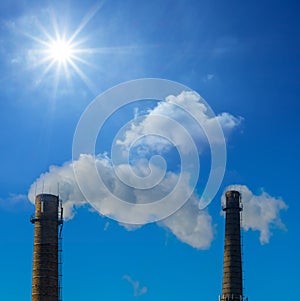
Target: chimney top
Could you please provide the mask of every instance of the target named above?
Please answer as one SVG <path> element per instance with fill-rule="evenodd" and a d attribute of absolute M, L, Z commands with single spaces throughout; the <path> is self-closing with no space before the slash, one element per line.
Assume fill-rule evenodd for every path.
<path fill-rule="evenodd" d="M 222 208 L 224 212 L 225 211 L 228 209 L 239 209 L 241 212 L 242 208 L 242 205 L 240 199 L 241 201 L 241 196 L 240 192 L 239 192 L 235 190 L 230 190 L 225 193 L 226 199 L 225 203 Z"/>

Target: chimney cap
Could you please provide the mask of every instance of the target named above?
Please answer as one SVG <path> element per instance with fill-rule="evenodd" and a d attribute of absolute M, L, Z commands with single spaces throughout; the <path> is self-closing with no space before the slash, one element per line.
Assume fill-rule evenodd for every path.
<path fill-rule="evenodd" d="M 41 193 L 35 196 L 40 198 L 43 197 L 51 197 L 54 198 L 52 197 L 58 198 L 58 196 L 53 194 L 47 193 Z"/>
<path fill-rule="evenodd" d="M 240 197 L 240 195 L 241 195 L 239 191 L 235 190 L 228 190 L 228 192 L 227 190 L 225 194 L 226 196 L 227 197 Z"/>
<path fill-rule="evenodd" d="M 225 211 L 228 209 L 237 209 L 242 212 L 241 193 L 235 190 L 230 190 L 225 193 L 226 199 L 225 203 L 222 207 L 223 211 Z"/>

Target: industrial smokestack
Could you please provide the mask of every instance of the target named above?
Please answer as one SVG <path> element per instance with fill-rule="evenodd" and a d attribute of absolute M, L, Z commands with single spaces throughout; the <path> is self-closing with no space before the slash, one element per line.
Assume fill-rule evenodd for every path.
<path fill-rule="evenodd" d="M 239 301 L 244 300 L 243 293 L 242 261 L 241 254 L 241 243 L 240 220 L 240 212 L 242 211 L 241 198 L 241 194 L 237 191 L 232 190 L 226 192 L 226 202 L 223 206 L 223 209 L 226 213 L 225 238 L 224 245 L 224 260 L 223 275 L 222 292 L 221 301 Z"/>
<path fill-rule="evenodd" d="M 59 197 L 51 194 L 40 194 L 36 196 L 35 204 L 36 206 L 35 214 L 31 219 L 31 221 L 34 225 L 34 245 L 33 262 L 32 285 L 32 301 L 61 301 L 60 268 L 61 263 L 60 256 L 60 251 L 61 251 L 59 242 L 61 237 L 62 221 L 62 208 L 59 199 Z"/>

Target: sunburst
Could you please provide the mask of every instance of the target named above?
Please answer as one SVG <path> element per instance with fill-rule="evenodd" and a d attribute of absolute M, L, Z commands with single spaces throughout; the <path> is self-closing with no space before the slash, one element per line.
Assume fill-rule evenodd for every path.
<path fill-rule="evenodd" d="M 60 38 L 51 43 L 49 46 L 49 58 L 60 64 L 65 64 L 72 60 L 73 56 L 74 50 L 72 46 L 67 40 Z"/>
<path fill-rule="evenodd" d="M 82 69 L 83 65 L 91 65 L 88 61 L 83 58 L 83 54 L 95 52 L 93 48 L 83 47 L 86 42 L 86 38 L 78 38 L 79 34 L 93 17 L 99 9 L 99 6 L 93 8 L 85 17 L 74 32 L 68 36 L 65 30 L 60 28 L 59 27 L 54 14 L 51 15 L 51 19 L 53 27 L 51 35 L 51 29 L 46 29 L 39 21 L 35 21 L 40 33 L 37 35 L 27 35 L 36 42 L 36 46 L 32 50 L 34 62 L 31 68 L 42 67 L 42 71 L 39 75 L 37 82 L 38 84 L 42 83 L 51 72 L 54 72 L 54 85 L 56 90 L 61 78 L 64 77 L 70 81 L 71 75 L 78 75 L 91 90 L 94 90 L 94 86 L 92 82 Z"/>

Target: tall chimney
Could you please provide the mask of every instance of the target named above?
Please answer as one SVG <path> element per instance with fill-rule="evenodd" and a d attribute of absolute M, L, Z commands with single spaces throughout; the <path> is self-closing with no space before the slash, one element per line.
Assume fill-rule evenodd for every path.
<path fill-rule="evenodd" d="M 240 212 L 242 211 L 241 200 L 241 196 L 239 192 L 234 190 L 230 191 L 227 191 L 225 195 L 226 197 L 226 202 L 223 206 L 223 209 L 226 213 L 225 238 L 224 245 L 224 262 L 223 275 L 222 292 L 221 301 L 239 301 L 243 300 L 243 287 L 242 270 L 241 247 L 240 220 Z"/>
<path fill-rule="evenodd" d="M 33 262 L 32 285 L 32 301 L 58 301 L 61 299 L 60 294 L 60 280 L 59 265 L 60 261 L 59 254 L 59 240 L 62 222 L 62 209 L 59 201 L 59 197 L 51 194 L 40 194 L 36 196 L 35 205 L 36 205 L 35 214 L 31 219 L 31 221 L 34 225 L 34 245 Z"/>

